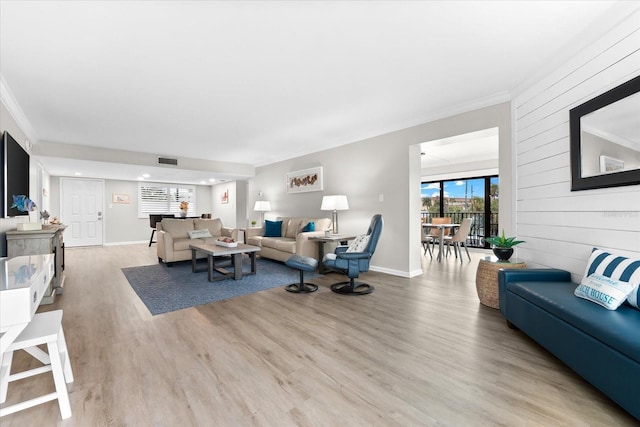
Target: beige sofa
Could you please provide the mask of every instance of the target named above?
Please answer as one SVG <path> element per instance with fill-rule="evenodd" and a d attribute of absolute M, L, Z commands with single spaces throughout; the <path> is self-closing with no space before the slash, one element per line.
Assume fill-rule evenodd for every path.
<path fill-rule="evenodd" d="M 177 261 L 190 260 L 192 256 L 189 245 L 196 243 L 208 243 L 213 244 L 218 237 L 230 237 L 237 241 L 238 228 L 223 227 L 222 222 L 219 218 L 213 219 L 170 219 L 166 218 L 156 224 L 157 235 L 157 254 L 159 262 L 164 262 L 168 264 Z M 200 230 L 204 230 L 208 230 L 212 237 L 202 238 L 190 238 L 188 231 Z M 204 254 L 199 254 L 198 257 L 204 257 Z"/>
<path fill-rule="evenodd" d="M 330 218 L 319 218 L 319 219 L 296 217 L 286 217 L 278 219 L 282 222 L 281 237 L 264 237 L 264 226 L 260 228 L 248 228 L 245 232 L 245 241 L 247 244 L 261 247 L 261 251 L 257 254 L 261 257 L 278 260 L 284 262 L 291 256 L 295 254 L 314 258 L 318 260 L 318 242 L 310 241 L 308 237 L 317 236 L 324 236 L 324 230 L 331 228 L 332 224 Z M 301 231 L 310 220 L 314 222 L 316 231 L 306 232 Z"/>

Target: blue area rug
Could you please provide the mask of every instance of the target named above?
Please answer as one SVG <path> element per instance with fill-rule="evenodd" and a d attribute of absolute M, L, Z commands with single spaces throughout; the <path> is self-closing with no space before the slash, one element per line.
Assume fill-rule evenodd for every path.
<path fill-rule="evenodd" d="M 288 267 L 283 263 L 257 258 L 257 274 L 244 277 L 240 280 L 227 279 L 214 282 L 207 281 L 206 264 L 206 259 L 198 260 L 198 267 L 206 270 L 198 273 L 191 273 L 191 262 L 175 262 L 171 268 L 164 264 L 159 264 L 137 267 L 123 268 L 122 271 L 132 287 L 153 315 L 160 314 L 244 295 L 292 283 L 299 282 L 299 271 Z M 243 262 L 243 271 L 250 272 L 250 260 L 246 256 Z M 318 277 L 318 274 L 305 272 L 305 281 L 309 278 Z M 233 265 L 220 265 L 233 272 Z M 216 259 L 216 267 L 220 263 Z"/>

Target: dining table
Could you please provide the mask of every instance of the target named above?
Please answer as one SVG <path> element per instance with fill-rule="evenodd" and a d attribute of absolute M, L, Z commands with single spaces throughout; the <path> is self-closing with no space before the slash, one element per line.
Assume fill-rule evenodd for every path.
<path fill-rule="evenodd" d="M 437 261 L 441 261 L 443 252 L 444 244 L 444 238 L 442 238 L 445 234 L 445 229 L 449 229 L 453 231 L 460 226 L 460 224 L 454 223 L 422 223 L 422 227 L 426 229 L 429 228 L 439 228 L 439 234 L 440 238 L 438 239 L 439 243 L 439 250 L 437 258 Z"/>

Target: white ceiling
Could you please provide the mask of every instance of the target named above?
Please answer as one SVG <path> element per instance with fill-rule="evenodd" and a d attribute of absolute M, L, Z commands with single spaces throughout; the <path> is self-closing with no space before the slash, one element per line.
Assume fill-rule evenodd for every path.
<path fill-rule="evenodd" d="M 428 171 L 431 168 L 438 168 L 460 164 L 465 164 L 482 163 L 486 161 L 494 160 L 498 159 L 499 143 L 498 128 L 492 128 L 437 140 L 429 141 L 421 144 L 421 168 Z"/>
<path fill-rule="evenodd" d="M 6 89 L 2 99 L 13 97 L 31 124 L 27 133 L 34 143 L 53 142 L 153 153 L 160 155 L 263 165 L 401 129 L 455 113 L 469 106 L 507 100 L 511 91 L 578 51 L 577 37 L 596 37 L 593 24 L 620 2 L 600 1 L 337 1 L 315 2 L 289 1 L 222 2 L 211 1 L 0 1 L 0 73 Z M 85 164 L 78 161 L 65 165 L 42 159 L 52 175 L 67 175 Z M 114 172 L 126 180 L 124 167 Z M 87 164 L 93 172 L 102 168 Z M 205 173 L 198 181 L 212 177 Z"/>

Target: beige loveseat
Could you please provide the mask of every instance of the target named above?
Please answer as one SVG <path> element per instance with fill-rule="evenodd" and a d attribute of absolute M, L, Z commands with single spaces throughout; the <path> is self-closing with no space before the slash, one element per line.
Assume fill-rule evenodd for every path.
<path fill-rule="evenodd" d="M 165 218 L 160 222 L 156 223 L 157 237 L 157 254 L 159 262 L 170 263 L 176 261 L 190 260 L 192 255 L 189 245 L 196 243 L 208 243 L 213 244 L 217 238 L 222 236 L 237 239 L 238 230 L 235 228 L 223 227 L 222 222 L 219 218 L 213 219 L 169 219 Z M 189 232 L 195 230 L 208 230 L 212 237 L 200 238 L 190 238 Z"/>
<path fill-rule="evenodd" d="M 332 224 L 330 218 L 322 218 L 318 219 L 295 217 L 285 217 L 278 220 L 282 220 L 281 237 L 264 237 L 264 226 L 260 228 L 248 228 L 245 232 L 245 241 L 247 244 L 261 247 L 261 251 L 257 254 L 261 257 L 278 260 L 284 262 L 291 256 L 295 254 L 314 258 L 318 260 L 318 242 L 310 241 L 308 237 L 315 236 L 324 236 L 324 230 L 331 228 Z M 316 231 L 304 232 L 301 230 L 312 220 Z"/>

